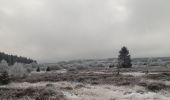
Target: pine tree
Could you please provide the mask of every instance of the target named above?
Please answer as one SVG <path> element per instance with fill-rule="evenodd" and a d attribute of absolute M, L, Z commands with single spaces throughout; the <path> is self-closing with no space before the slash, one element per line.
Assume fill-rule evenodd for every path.
<path fill-rule="evenodd" d="M 123 46 L 119 52 L 118 61 L 118 63 L 120 68 L 131 68 L 132 66 L 131 61 L 131 57 L 129 53 L 129 51 L 124 45 L 124 48 Z"/>
<path fill-rule="evenodd" d="M 38 72 L 40 72 L 40 68 L 39 67 L 35 70 Z"/>
<path fill-rule="evenodd" d="M 3 85 L 5 85 L 9 83 L 10 81 L 10 79 L 7 71 L 5 71 L 1 74 L 0 79 L 0 83 Z"/>
<path fill-rule="evenodd" d="M 51 71 L 50 67 L 47 67 L 46 71 Z"/>

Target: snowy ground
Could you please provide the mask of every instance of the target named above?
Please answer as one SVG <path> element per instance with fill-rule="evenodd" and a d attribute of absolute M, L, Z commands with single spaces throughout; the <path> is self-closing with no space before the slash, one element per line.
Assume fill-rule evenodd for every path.
<path fill-rule="evenodd" d="M 53 74 L 58 73 L 67 73 L 67 70 L 66 69 L 62 69 L 60 70 L 50 71 L 49 73 L 55 73 Z M 42 74 L 47 73 L 49 72 L 43 71 L 38 72 L 36 71 L 32 71 L 31 74 Z"/>
<path fill-rule="evenodd" d="M 142 76 L 146 74 L 145 73 L 139 72 L 125 72 L 121 74 L 126 75 L 138 76 Z"/>
<path fill-rule="evenodd" d="M 170 100 L 170 93 L 167 91 L 161 91 L 157 93 L 152 92 L 148 92 L 145 88 L 138 86 L 131 87 L 129 86 L 121 86 L 119 87 L 111 85 L 97 85 L 93 86 L 88 84 L 75 83 L 67 82 L 46 82 L 30 83 L 25 82 L 21 83 L 11 83 L 8 85 L 4 86 L 0 86 L 1 88 L 5 87 L 12 88 L 20 88 L 37 87 L 43 87 L 47 85 L 48 84 L 54 84 L 52 85 L 56 88 L 54 89 L 60 89 L 65 94 L 68 99 L 69 100 Z M 61 87 L 70 87 L 74 89 L 71 90 L 62 90 Z M 79 85 L 81 85 L 83 86 L 79 88 L 75 88 L 75 87 Z"/>

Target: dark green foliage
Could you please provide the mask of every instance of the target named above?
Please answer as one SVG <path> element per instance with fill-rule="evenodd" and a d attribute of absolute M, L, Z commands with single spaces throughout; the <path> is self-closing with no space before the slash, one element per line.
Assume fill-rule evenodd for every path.
<path fill-rule="evenodd" d="M 25 57 L 20 57 L 22 56 L 19 57 L 15 55 L 10 55 L 0 52 L 0 61 L 5 60 L 6 60 L 9 65 L 12 65 L 17 62 L 19 63 L 23 63 L 28 64 L 34 62 L 36 63 L 36 61 Z"/>
<path fill-rule="evenodd" d="M 0 83 L 3 85 L 5 85 L 9 83 L 10 81 L 10 79 L 7 71 L 5 71 L 1 74 L 0 79 Z"/>
<path fill-rule="evenodd" d="M 38 72 L 40 72 L 40 68 L 39 67 L 35 70 Z"/>
<path fill-rule="evenodd" d="M 124 45 L 124 48 L 123 46 L 119 52 L 118 60 L 118 64 L 120 68 L 131 68 L 132 66 L 131 61 L 131 57 L 129 53 L 129 51 Z"/>
<path fill-rule="evenodd" d="M 47 67 L 46 71 L 51 71 L 50 67 Z"/>

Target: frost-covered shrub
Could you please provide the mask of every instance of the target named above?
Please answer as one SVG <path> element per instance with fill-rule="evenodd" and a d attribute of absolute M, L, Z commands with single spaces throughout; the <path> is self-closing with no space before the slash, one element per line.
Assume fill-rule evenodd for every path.
<path fill-rule="evenodd" d="M 105 65 L 101 63 L 99 63 L 95 66 L 100 67 L 105 67 Z"/>
<path fill-rule="evenodd" d="M 25 64 L 24 67 L 27 71 L 29 73 L 33 71 L 34 70 L 32 64 Z"/>
<path fill-rule="evenodd" d="M 41 71 L 46 71 L 47 67 L 45 64 L 38 64 L 38 67 L 37 65 L 36 70 L 39 66 Z"/>
<path fill-rule="evenodd" d="M 2 60 L 0 64 L 0 72 L 3 72 L 8 70 L 8 63 L 4 60 Z"/>
<path fill-rule="evenodd" d="M 49 69 L 54 70 L 61 70 L 63 68 L 59 65 L 53 65 L 49 67 L 51 68 Z"/>
<path fill-rule="evenodd" d="M 36 68 L 40 65 L 34 62 L 32 64 L 31 62 L 32 68 L 36 69 Z"/>
<path fill-rule="evenodd" d="M 10 67 L 9 72 L 9 74 L 13 77 L 17 78 L 21 78 L 27 76 L 28 73 L 26 68 L 23 67 L 23 64 L 19 63 L 15 63 L 14 65 Z"/>

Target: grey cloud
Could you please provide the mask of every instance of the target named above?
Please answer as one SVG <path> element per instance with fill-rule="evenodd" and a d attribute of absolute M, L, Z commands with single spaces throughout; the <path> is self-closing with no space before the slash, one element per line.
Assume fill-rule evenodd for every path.
<path fill-rule="evenodd" d="M 98 58 L 117 57 L 118 50 L 125 44 L 130 50 L 133 57 L 158 56 L 166 56 L 170 55 L 168 51 L 170 46 L 169 42 L 170 30 L 169 28 L 170 24 L 170 6 L 169 8 L 170 0 L 148 0 L 81 0 L 16 0 L 12 1 L 4 0 L 0 0 L 0 44 L 1 50 L 8 53 L 12 53 L 33 58 L 41 62 L 56 62 L 62 60 L 80 59 L 93 58 Z"/>

